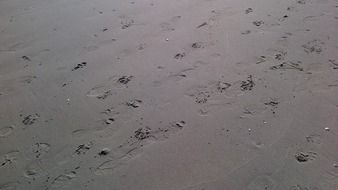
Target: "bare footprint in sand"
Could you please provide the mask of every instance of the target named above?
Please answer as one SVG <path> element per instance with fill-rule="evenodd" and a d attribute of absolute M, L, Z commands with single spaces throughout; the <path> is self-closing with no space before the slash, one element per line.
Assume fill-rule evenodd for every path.
<path fill-rule="evenodd" d="M 32 147 L 32 151 L 35 155 L 36 158 L 40 158 L 47 154 L 49 151 L 51 146 L 49 145 L 51 144 L 45 143 L 35 143 Z"/>
<path fill-rule="evenodd" d="M 59 189 L 71 183 L 71 181 L 77 177 L 77 173 L 74 171 L 68 171 L 70 172 L 66 172 L 60 175 L 59 175 L 52 180 L 50 184 L 46 189 L 46 190 L 50 190 Z"/>
<path fill-rule="evenodd" d="M 14 151 L 10 151 L 4 154 L 0 157 L 1 158 L 0 163 L 0 167 L 5 167 L 5 166 L 14 164 L 16 162 L 18 155 L 19 157 L 20 152 L 16 150 L 12 150 Z"/>
<path fill-rule="evenodd" d="M 99 86 L 94 87 L 89 91 L 87 92 L 86 96 L 91 97 L 98 98 L 96 99 L 104 100 L 110 96 L 113 95 L 111 89 L 107 88 L 109 87 L 99 85 Z"/>
<path fill-rule="evenodd" d="M 303 45 L 302 46 L 304 50 L 307 54 L 311 54 L 313 53 L 320 54 L 324 51 L 324 47 L 325 43 L 322 41 L 318 39 L 313 39 L 315 40 L 310 41 Z"/>
<path fill-rule="evenodd" d="M 0 138 L 4 138 L 7 137 L 11 135 L 14 129 L 14 126 L 7 126 L 0 128 Z"/>
<path fill-rule="evenodd" d="M 48 172 L 43 169 L 40 162 L 35 160 L 25 166 L 24 171 L 23 173 L 24 177 L 35 180 L 36 179 L 43 176 L 47 175 Z"/>

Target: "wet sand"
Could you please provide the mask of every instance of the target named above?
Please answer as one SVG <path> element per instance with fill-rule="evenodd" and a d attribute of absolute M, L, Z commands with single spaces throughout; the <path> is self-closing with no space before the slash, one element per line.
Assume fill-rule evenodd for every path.
<path fill-rule="evenodd" d="M 195 0 L 93 1 L 85 0 L 0 0 L 0 190 L 173 190 L 338 190 L 338 0 Z"/>

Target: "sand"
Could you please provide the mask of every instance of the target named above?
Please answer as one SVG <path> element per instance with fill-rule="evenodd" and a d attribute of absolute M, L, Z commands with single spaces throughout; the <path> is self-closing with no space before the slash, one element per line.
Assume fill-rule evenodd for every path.
<path fill-rule="evenodd" d="M 0 0 L 0 190 L 249 190 L 338 190 L 338 0 L 156 0 L 129 1 L 121 0 Z"/>

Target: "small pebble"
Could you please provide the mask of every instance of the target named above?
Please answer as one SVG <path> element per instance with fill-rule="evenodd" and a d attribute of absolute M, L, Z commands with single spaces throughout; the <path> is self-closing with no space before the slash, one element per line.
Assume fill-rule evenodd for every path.
<path fill-rule="evenodd" d="M 330 131 L 330 128 L 327 127 L 323 128 L 327 131 Z"/>

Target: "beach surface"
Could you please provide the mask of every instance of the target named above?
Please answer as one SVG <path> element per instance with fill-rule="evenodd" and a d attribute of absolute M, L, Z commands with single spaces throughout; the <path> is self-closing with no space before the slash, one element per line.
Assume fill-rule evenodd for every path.
<path fill-rule="evenodd" d="M 338 190 L 338 0 L 121 0 L 0 0 L 0 190 L 232 190 Z"/>

